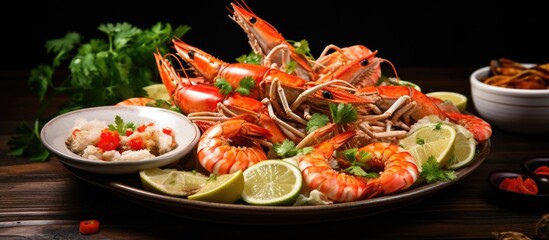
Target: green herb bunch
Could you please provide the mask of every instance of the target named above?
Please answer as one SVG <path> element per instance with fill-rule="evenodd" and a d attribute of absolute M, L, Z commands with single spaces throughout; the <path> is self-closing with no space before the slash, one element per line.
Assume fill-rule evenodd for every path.
<path fill-rule="evenodd" d="M 27 156 L 32 161 L 46 161 L 50 154 L 41 143 L 39 134 L 44 120 L 48 120 L 52 116 L 41 116 L 51 99 L 61 94 L 68 96 L 68 100 L 61 108 L 57 114 L 89 107 L 111 105 L 132 97 L 146 97 L 146 91 L 142 88 L 156 82 L 159 76 L 153 53 L 158 51 L 162 54 L 169 52 L 171 41 L 174 37 L 181 37 L 191 28 L 186 25 L 181 25 L 174 29 L 169 23 L 158 23 L 149 29 L 144 30 L 127 23 L 127 22 L 113 24 L 111 23 L 99 25 L 98 30 L 106 34 L 106 39 L 91 39 L 86 43 L 80 34 L 75 32 L 68 32 L 63 38 L 48 40 L 45 45 L 47 52 L 54 55 L 51 65 L 42 64 L 31 70 L 31 74 L 28 81 L 31 90 L 39 96 L 41 106 L 33 126 L 23 123 L 15 129 L 19 135 L 12 138 L 8 143 L 10 147 L 9 156 Z M 55 71 L 64 69 L 67 74 L 65 79 L 57 85 L 54 77 Z"/>

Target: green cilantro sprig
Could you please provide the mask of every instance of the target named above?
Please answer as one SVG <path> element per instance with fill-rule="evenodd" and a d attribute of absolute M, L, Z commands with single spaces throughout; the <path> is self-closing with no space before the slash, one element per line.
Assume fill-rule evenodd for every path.
<path fill-rule="evenodd" d="M 63 38 L 48 40 L 45 45 L 48 53 L 54 54 L 51 65 L 42 64 L 31 70 L 28 82 L 31 90 L 38 95 L 41 105 L 37 114 L 34 126 L 20 126 L 16 129 L 18 136 L 13 137 L 8 143 L 10 147 L 9 156 L 29 157 L 33 161 L 46 161 L 50 153 L 42 146 L 39 134 L 43 122 L 53 116 L 42 116 L 51 100 L 60 94 L 64 94 L 69 97 L 68 101 L 62 105 L 57 114 L 88 107 L 111 105 L 129 98 L 147 96 L 143 87 L 153 84 L 159 75 L 153 55 L 157 51 L 164 53 L 170 52 L 171 40 L 175 37 L 181 37 L 191 28 L 186 25 L 181 25 L 174 29 L 169 23 L 157 23 L 149 29 L 141 29 L 124 22 L 114 24 L 110 23 L 99 25 L 98 30 L 105 34 L 106 39 L 91 39 L 87 42 L 78 32 L 68 32 Z M 63 67 L 66 71 L 61 73 L 68 73 L 66 78 L 59 84 L 54 80 L 54 73 Z"/>
<path fill-rule="evenodd" d="M 239 87 L 238 87 L 233 91 L 233 89 L 230 83 L 224 78 L 217 78 L 214 83 L 215 87 L 219 88 L 219 92 L 223 95 L 226 96 L 231 93 L 234 92 L 238 93 L 241 95 L 246 96 L 250 95 L 250 91 L 255 87 L 255 80 L 250 76 L 246 76 L 239 81 Z"/>
<path fill-rule="evenodd" d="M 124 120 L 118 115 L 116 115 L 115 118 L 115 123 L 113 124 L 109 124 L 108 126 L 109 130 L 113 131 L 117 131 L 120 135 L 125 135 L 127 130 L 130 129 L 135 132 L 136 126 L 133 122 L 124 122 Z"/>
<path fill-rule="evenodd" d="M 286 158 L 295 156 L 299 154 L 306 154 L 312 151 L 314 147 L 305 147 L 300 149 L 296 148 L 296 146 L 294 142 L 288 139 L 284 139 L 282 143 L 277 143 L 273 144 L 273 149 L 277 155 L 278 156 L 282 158 Z"/>
<path fill-rule="evenodd" d="M 344 151 L 343 153 L 344 159 L 352 165 L 343 170 L 345 171 L 358 176 L 370 178 L 375 178 L 379 176 L 379 174 L 375 172 L 366 172 L 365 169 L 367 170 L 370 168 L 368 162 L 372 157 L 370 153 L 364 151 L 360 151 L 356 148 L 352 148 Z"/>
<path fill-rule="evenodd" d="M 440 168 L 439 164 L 433 156 L 429 156 L 427 162 L 425 162 L 422 166 L 422 172 L 419 174 L 427 180 L 427 183 L 430 183 L 438 181 L 447 181 L 454 180 L 458 177 L 455 175 L 455 171 L 451 170 L 444 170 Z"/>

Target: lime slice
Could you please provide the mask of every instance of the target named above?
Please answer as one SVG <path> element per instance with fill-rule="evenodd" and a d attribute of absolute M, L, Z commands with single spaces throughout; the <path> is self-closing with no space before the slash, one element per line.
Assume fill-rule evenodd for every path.
<path fill-rule="evenodd" d="M 139 173 L 142 184 L 146 190 L 153 192 L 174 196 L 187 196 L 200 190 L 206 183 L 208 177 L 200 173 L 187 171 L 179 171 L 174 169 L 170 169 L 150 168 L 152 169 L 141 170 Z"/>
<path fill-rule="evenodd" d="M 300 170 L 294 165 L 288 162 L 280 160 L 264 160 L 247 168 L 244 172 L 245 185 L 242 194 L 242 198 L 246 203 L 254 205 L 291 205 L 295 202 L 301 191 L 302 183 L 302 176 Z"/>
<path fill-rule="evenodd" d="M 467 166 L 474 158 L 476 150 L 477 143 L 473 136 L 471 132 L 464 127 L 460 125 L 455 124 L 454 127 L 456 128 L 457 132 L 456 138 L 454 144 L 454 154 L 447 163 L 446 168 L 454 170 Z"/>
<path fill-rule="evenodd" d="M 394 77 L 390 77 L 388 80 L 390 81 L 385 81 L 381 84 L 384 85 L 390 85 L 403 86 L 412 87 L 421 92 L 421 90 L 420 86 L 412 82 L 395 78 Z"/>
<path fill-rule="evenodd" d="M 211 202 L 226 203 L 233 203 L 240 199 L 242 192 L 244 188 L 244 178 L 242 169 L 233 173 L 220 175 L 215 175 L 209 179 L 204 186 L 196 193 L 189 196 L 188 197 L 189 200 L 194 200 Z"/>
<path fill-rule="evenodd" d="M 428 159 L 431 155 L 438 162 L 440 167 L 445 167 L 449 159 L 452 157 L 454 149 L 454 143 L 456 138 L 457 132 L 454 127 L 446 124 L 438 123 L 431 123 L 433 124 L 426 125 L 416 130 L 400 140 L 400 144 L 404 149 L 408 150 L 415 160 L 419 170 L 421 171 L 423 164 L 427 162 Z"/>
<path fill-rule="evenodd" d="M 159 99 L 170 100 L 170 97 L 164 84 L 153 84 L 143 88 L 146 92 L 148 97 L 152 99 Z"/>
<path fill-rule="evenodd" d="M 449 101 L 453 103 L 458 109 L 460 112 L 464 112 L 466 108 L 467 104 L 467 97 L 459 93 L 453 92 L 441 91 L 437 91 L 439 92 L 432 92 L 425 94 L 430 97 L 435 97 L 440 99 L 444 101 Z"/>

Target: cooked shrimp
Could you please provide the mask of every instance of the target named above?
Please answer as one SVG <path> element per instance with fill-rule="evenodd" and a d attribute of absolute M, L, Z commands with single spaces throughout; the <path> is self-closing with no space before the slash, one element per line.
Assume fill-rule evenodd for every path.
<path fill-rule="evenodd" d="M 198 160 L 203 167 L 209 172 L 217 174 L 224 174 L 236 172 L 240 169 L 244 170 L 250 166 L 260 161 L 267 159 L 266 154 L 257 140 L 264 139 L 270 135 L 269 130 L 242 119 L 230 119 L 216 124 L 206 130 L 202 135 L 197 146 L 197 152 Z"/>
<path fill-rule="evenodd" d="M 369 152 L 373 157 L 366 163 L 374 170 L 380 169 L 379 177 L 371 180 L 376 186 L 375 190 L 365 197 L 370 198 L 382 194 L 390 194 L 407 189 L 419 178 L 419 171 L 414 159 L 408 151 L 402 148 L 397 145 L 383 142 L 375 142 L 359 149 L 358 152 Z"/>
<path fill-rule="evenodd" d="M 343 202 L 348 202 L 361 199 L 374 189 L 372 185 L 368 184 L 368 179 L 361 177 L 337 171 L 330 166 L 329 161 L 334 151 L 356 135 L 356 131 L 347 131 L 316 145 L 313 151 L 298 159 L 298 165 L 301 170 L 305 183 L 313 189 L 316 189 L 326 195 L 326 197 L 334 201 Z"/>
<path fill-rule="evenodd" d="M 328 198 L 334 201 L 341 202 L 348 202 L 377 196 L 381 194 L 389 194 L 404 190 L 410 187 L 418 178 L 419 172 L 413 157 L 405 150 L 393 144 L 378 142 L 370 144 L 359 149 L 358 152 L 369 152 L 372 157 L 367 163 L 373 170 L 379 170 L 379 177 L 373 178 L 367 178 L 349 174 L 344 172 L 337 171 L 330 166 L 329 161 L 334 151 L 356 135 L 356 131 L 349 131 L 338 135 L 315 146 L 313 151 L 305 155 L 298 160 L 298 165 L 302 172 L 303 178 L 308 186 L 321 192 Z"/>
<path fill-rule="evenodd" d="M 145 97 L 132 97 L 134 98 L 129 98 L 117 103 L 116 106 L 148 106 L 146 105 L 155 100 Z"/>

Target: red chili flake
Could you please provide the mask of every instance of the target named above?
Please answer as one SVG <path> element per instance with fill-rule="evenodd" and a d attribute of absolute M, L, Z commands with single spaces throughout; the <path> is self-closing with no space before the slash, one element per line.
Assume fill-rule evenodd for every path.
<path fill-rule="evenodd" d="M 118 148 L 120 141 L 119 135 L 117 131 L 112 131 L 108 129 L 104 129 L 101 133 L 99 142 L 97 143 L 97 147 L 106 151 L 114 150 Z"/>
<path fill-rule="evenodd" d="M 72 131 L 72 135 L 74 136 L 80 131 L 82 130 L 79 129 L 75 129 Z"/>
<path fill-rule="evenodd" d="M 137 129 L 138 132 L 144 132 L 148 126 L 152 126 L 155 124 L 151 122 L 152 123 L 145 124 L 141 124 Z"/>
<path fill-rule="evenodd" d="M 127 129 L 125 132 L 125 136 L 131 136 L 129 135 L 133 134 L 133 130 L 131 129 Z"/>
<path fill-rule="evenodd" d="M 535 174 L 546 175 L 548 175 L 549 177 L 549 166 L 541 166 L 537 168 L 534 171 Z"/>

